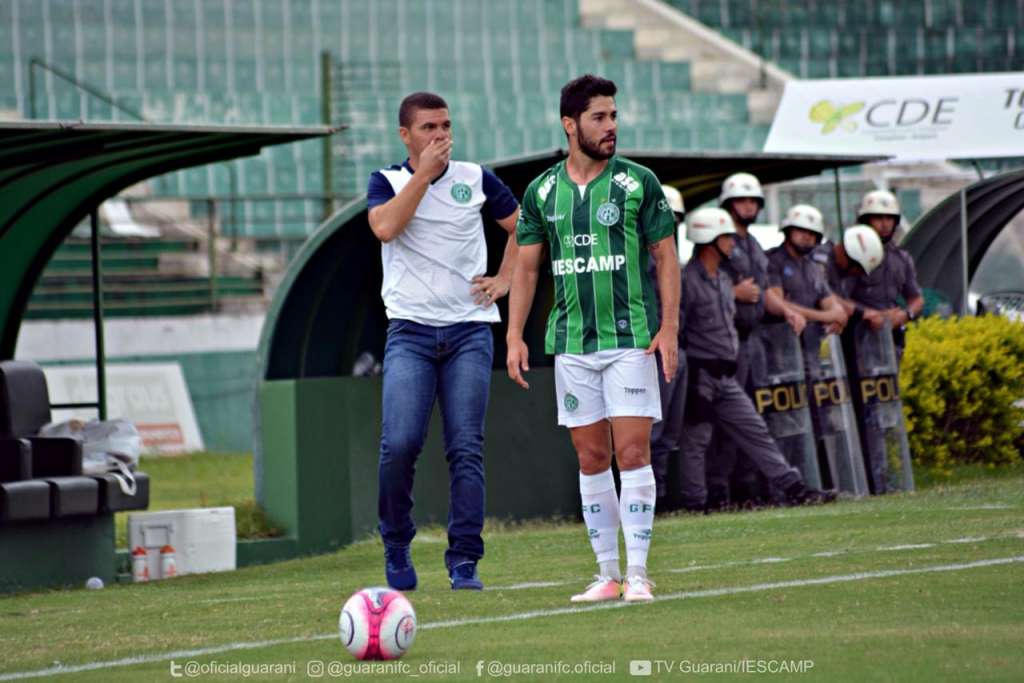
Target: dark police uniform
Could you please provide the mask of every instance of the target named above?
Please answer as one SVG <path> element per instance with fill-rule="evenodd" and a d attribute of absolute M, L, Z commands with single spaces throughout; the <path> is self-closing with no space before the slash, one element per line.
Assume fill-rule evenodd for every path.
<path fill-rule="evenodd" d="M 764 315 L 764 291 L 767 287 L 767 271 L 768 263 L 765 252 L 752 234 L 748 232 L 745 237 L 738 233 L 734 235 L 735 245 L 728 260 L 723 260 L 720 266 L 735 284 L 750 277 L 761 290 L 761 295 L 756 303 L 734 302 L 736 311 L 734 321 L 739 341 L 736 377 L 736 383 L 750 395 L 754 392 L 750 380 L 752 363 L 758 362 L 758 358 L 751 351 L 748 341 L 750 335 L 761 322 Z M 754 465 L 737 450 L 737 444 L 733 443 L 720 431 L 715 435 L 716 445 L 707 464 L 708 484 L 714 506 L 729 498 L 730 479 L 740 498 L 760 497 L 762 485 L 754 472 Z"/>
<path fill-rule="evenodd" d="M 737 379 L 737 355 L 740 351 L 740 336 L 735 323 L 737 308 L 732 289 L 733 281 L 722 268 L 713 278 L 695 255 L 684 268 L 681 297 L 680 328 L 688 371 L 685 424 L 680 452 L 685 504 L 694 510 L 707 502 L 707 485 L 705 479 L 705 457 L 711 441 L 713 426 L 721 429 L 775 486 L 784 491 L 802 483 L 798 470 L 788 465 L 769 433 L 765 424 Z"/>

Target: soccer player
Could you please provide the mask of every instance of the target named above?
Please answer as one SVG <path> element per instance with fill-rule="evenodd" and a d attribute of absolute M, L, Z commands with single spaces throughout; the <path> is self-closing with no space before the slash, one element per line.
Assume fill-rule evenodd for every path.
<path fill-rule="evenodd" d="M 523 373 L 529 369 L 523 330 L 535 293 L 546 246 L 555 283 L 555 301 L 548 320 L 545 351 L 554 355 L 559 424 L 568 427 L 578 457 L 583 515 L 599 567 L 597 580 L 572 599 L 573 603 L 611 600 L 652 601 L 646 565 L 653 527 L 656 487 L 648 450 L 652 422 L 661 418 L 655 352 L 660 352 L 666 382 L 675 376 L 678 359 L 679 266 L 675 246 L 675 221 L 658 181 L 650 170 L 615 154 L 617 123 L 614 82 L 588 74 L 569 82 L 561 90 L 561 123 L 569 143 L 569 156 L 537 177 L 525 191 L 517 233 L 519 259 L 510 296 L 507 365 L 510 378 L 528 389 Z M 660 328 L 652 284 L 647 272 L 648 258 L 654 258 L 661 301 Z M 627 564 L 624 587 L 619 563 L 618 530 L 621 525 L 625 539 Z M 621 476 L 621 497 L 617 495 L 611 468 L 612 444 Z"/>
<path fill-rule="evenodd" d="M 406 96 L 399 109 L 399 134 L 409 153 L 404 163 L 371 174 L 368 191 L 369 225 L 382 244 L 383 282 L 381 293 L 389 320 L 383 365 L 383 412 L 379 472 L 379 527 L 385 546 L 385 571 L 388 585 L 398 590 L 414 590 L 418 580 L 408 547 L 416 532 L 411 512 L 415 463 L 423 447 L 435 399 L 440 401 L 450 479 L 449 546 L 445 556 L 452 589 L 482 589 L 476 565 L 483 555 L 484 473 L 482 458 L 484 423 L 493 359 L 491 324 L 500 320 L 495 301 L 508 293 L 518 248 L 512 235 L 518 218 L 518 205 L 510 191 L 497 177 L 477 164 L 450 160 L 453 145 L 448 105 L 436 94 L 421 92 Z M 510 234 L 498 274 L 486 277 L 487 256 L 483 217 L 490 214 Z"/>

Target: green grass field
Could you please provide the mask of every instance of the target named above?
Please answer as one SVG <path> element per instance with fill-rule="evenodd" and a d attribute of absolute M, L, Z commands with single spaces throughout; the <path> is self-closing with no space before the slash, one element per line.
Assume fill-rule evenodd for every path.
<path fill-rule="evenodd" d="M 659 680 L 681 679 L 680 667 L 726 667 L 746 659 L 769 671 L 813 661 L 809 674 L 784 673 L 784 679 L 863 681 L 1022 680 L 1024 672 L 1024 475 L 1017 467 L 1008 473 L 967 472 L 949 484 L 933 484 L 919 492 L 820 507 L 657 519 L 650 569 L 659 599 L 651 605 L 575 608 L 567 597 L 587 583 L 593 570 L 592 555 L 580 524 L 488 525 L 481 575 L 489 588 L 481 593 L 451 592 L 443 567 L 444 535 L 441 529 L 422 530 L 413 546 L 421 587 L 410 595 L 421 626 L 403 672 L 363 672 L 368 680 L 476 680 L 478 661 L 513 680 L 630 680 L 630 660 L 650 660 Z M 249 677 L 259 680 L 309 680 L 319 661 L 335 667 L 333 679 L 356 665 L 335 638 L 339 606 L 354 589 L 383 583 L 380 541 L 370 539 L 333 554 L 214 575 L 194 576 L 143 585 L 113 585 L 101 591 L 66 590 L 11 596 L 0 600 L 0 681 L 70 667 L 58 680 L 171 680 L 171 664 L 221 666 L 200 680 L 243 680 L 243 665 L 293 667 L 293 673 Z M 721 674 L 713 680 L 750 679 L 750 674 Z M 601 666 L 615 668 L 615 674 L 597 673 Z M 524 665 L 547 667 L 516 673 Z"/>

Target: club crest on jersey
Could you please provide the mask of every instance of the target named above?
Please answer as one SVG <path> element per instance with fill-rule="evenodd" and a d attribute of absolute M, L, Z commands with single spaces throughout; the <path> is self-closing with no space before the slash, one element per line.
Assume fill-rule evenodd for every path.
<path fill-rule="evenodd" d="M 472 199 L 472 189 L 465 183 L 458 182 L 453 185 L 451 189 L 451 195 L 459 204 L 466 204 Z"/>
<path fill-rule="evenodd" d="M 606 202 L 598 207 L 596 214 L 597 221 L 602 225 L 608 227 L 618 223 L 620 216 L 620 210 L 618 206 L 611 202 Z"/>
<path fill-rule="evenodd" d="M 628 193 L 632 193 L 638 191 L 640 188 L 640 183 L 636 180 L 630 177 L 627 173 L 623 171 L 613 176 L 613 181 Z"/>

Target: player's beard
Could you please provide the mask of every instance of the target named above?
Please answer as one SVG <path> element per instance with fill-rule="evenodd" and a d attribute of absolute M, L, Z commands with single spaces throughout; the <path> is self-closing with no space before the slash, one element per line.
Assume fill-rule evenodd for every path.
<path fill-rule="evenodd" d="M 577 140 L 580 150 L 587 156 L 596 161 L 602 161 L 611 158 L 615 153 L 616 144 L 615 143 L 615 137 L 611 135 L 611 150 L 607 152 L 602 151 L 601 146 L 602 142 L 608 141 L 608 136 L 596 144 L 585 138 L 580 128 L 577 128 Z"/>

